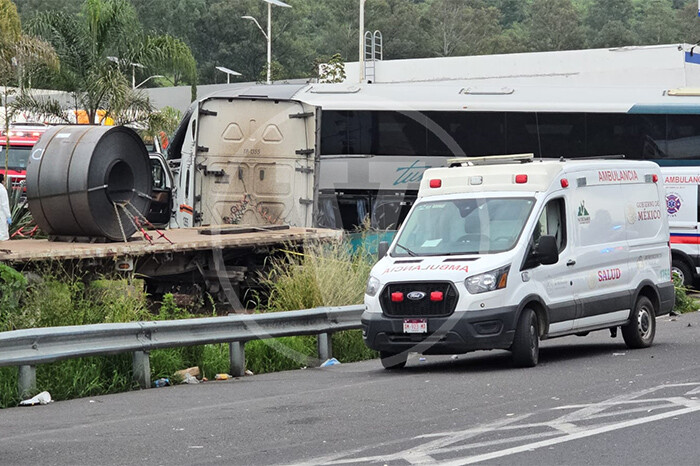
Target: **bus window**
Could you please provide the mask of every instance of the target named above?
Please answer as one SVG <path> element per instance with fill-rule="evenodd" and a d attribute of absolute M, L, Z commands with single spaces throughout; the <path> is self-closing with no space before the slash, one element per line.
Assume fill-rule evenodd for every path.
<path fill-rule="evenodd" d="M 505 113 L 501 112 L 426 112 L 428 123 L 428 155 L 450 157 L 472 156 L 506 154 L 506 140 Z M 435 131 L 434 126 L 440 129 Z"/>
<path fill-rule="evenodd" d="M 373 112 L 365 111 L 324 111 L 322 115 L 321 136 L 321 155 L 359 155 L 372 153 L 371 147 L 373 132 Z"/>
<path fill-rule="evenodd" d="M 420 112 L 387 112 L 381 111 L 376 113 L 377 122 L 376 155 L 425 155 L 427 148 L 427 132 L 425 126 L 425 116 Z"/>
<path fill-rule="evenodd" d="M 361 228 L 367 220 L 370 212 L 370 199 L 369 195 L 359 194 L 350 194 L 338 193 L 338 207 L 342 223 L 342 228 L 346 230 L 353 230 Z"/>
<path fill-rule="evenodd" d="M 599 114 L 586 114 L 587 137 L 586 150 L 587 156 L 622 154 L 631 159 L 639 159 L 646 158 L 653 159 L 666 157 L 665 126 L 665 115 Z"/>
<path fill-rule="evenodd" d="M 698 159 L 700 156 L 700 122 L 697 115 L 669 115 L 667 120 L 668 124 L 666 143 L 666 154 L 669 159 Z"/>
<path fill-rule="evenodd" d="M 371 225 L 372 229 L 387 230 L 397 230 L 405 218 L 416 199 L 416 195 L 391 194 L 383 195 L 379 194 L 372 204 Z"/>

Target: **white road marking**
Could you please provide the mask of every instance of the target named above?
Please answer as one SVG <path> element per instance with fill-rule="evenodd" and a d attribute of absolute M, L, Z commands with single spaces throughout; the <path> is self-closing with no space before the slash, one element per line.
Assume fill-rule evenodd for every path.
<path fill-rule="evenodd" d="M 568 435 L 554 439 L 547 440 L 519 446 L 508 449 L 460 459 L 453 461 L 441 463 L 446 466 L 454 466 L 478 463 L 498 458 L 554 445 L 584 438 L 634 426 L 679 416 L 695 412 L 700 411 L 700 403 L 698 406 L 682 409 L 667 413 L 663 413 L 638 419 L 627 421 L 593 429 L 586 430 L 575 434 Z"/>
<path fill-rule="evenodd" d="M 635 426 L 680 416 L 700 411 L 700 401 L 679 396 L 642 398 L 657 392 L 676 388 L 693 387 L 686 395 L 700 393 L 700 383 L 668 384 L 622 395 L 597 403 L 560 406 L 541 412 L 572 411 L 557 418 L 536 422 L 521 422 L 532 417 L 535 413 L 511 417 L 487 424 L 459 431 L 424 434 L 412 439 L 416 441 L 432 439 L 421 445 L 397 452 L 363 457 L 355 456 L 368 449 L 381 449 L 406 441 L 399 440 L 318 458 L 300 464 L 325 464 L 330 465 L 360 463 L 385 463 L 393 461 L 403 461 L 413 464 L 434 464 L 438 462 L 435 455 L 441 455 L 440 464 L 463 465 L 483 462 Z M 443 457 L 452 453 L 454 457 L 466 450 L 503 446 L 524 441 L 532 442 L 486 453 L 447 460 Z M 640 413 L 647 414 L 641 417 L 611 423 L 609 418 L 624 417 Z M 502 433 L 521 431 L 528 429 L 538 429 L 535 433 L 507 436 Z M 498 432 L 502 434 L 492 440 L 477 437 Z M 597 424 L 591 425 L 592 420 L 599 420 Z M 472 443 L 466 441 L 474 439 Z"/>

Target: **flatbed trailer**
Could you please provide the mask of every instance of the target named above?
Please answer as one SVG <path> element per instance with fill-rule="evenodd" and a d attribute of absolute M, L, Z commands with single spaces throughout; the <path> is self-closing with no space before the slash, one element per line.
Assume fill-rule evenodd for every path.
<path fill-rule="evenodd" d="M 235 307 L 240 306 L 240 289 L 254 287 L 258 281 L 258 274 L 272 254 L 283 249 L 303 250 L 305 243 L 338 239 L 342 233 L 338 230 L 281 226 L 259 227 L 223 225 L 191 228 L 164 230 L 161 235 L 158 231 L 149 230 L 150 241 L 140 232 L 135 233 L 127 242 L 107 242 L 103 243 L 52 241 L 45 239 L 28 239 L 12 240 L 0 243 L 0 261 L 9 264 L 19 270 L 30 270 L 38 268 L 42 264 L 59 261 L 63 263 L 79 264 L 85 269 L 101 273 L 113 271 L 133 272 L 146 279 L 150 292 L 164 292 L 174 288 L 187 291 L 190 286 L 199 287 L 215 296 L 222 302 L 228 302 Z"/>

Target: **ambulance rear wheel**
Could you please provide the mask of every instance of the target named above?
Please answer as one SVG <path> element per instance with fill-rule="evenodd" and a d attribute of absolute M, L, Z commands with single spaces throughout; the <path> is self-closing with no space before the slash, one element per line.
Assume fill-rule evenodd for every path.
<path fill-rule="evenodd" d="M 672 274 L 677 275 L 682 282 L 683 286 L 688 287 L 692 286 L 693 282 L 693 278 L 691 269 L 689 265 L 685 262 L 679 259 L 673 259 L 671 270 Z"/>
<path fill-rule="evenodd" d="M 537 365 L 539 354 L 539 342 L 538 321 L 535 312 L 531 309 L 525 308 L 522 312 L 517 325 L 513 343 L 511 347 L 513 362 L 516 367 L 533 367 Z"/>
<path fill-rule="evenodd" d="M 655 309 L 651 301 L 646 296 L 640 296 L 630 317 L 630 322 L 621 327 L 624 341 L 629 348 L 645 348 L 651 346 L 655 335 L 656 319 L 656 314 Z"/>
<path fill-rule="evenodd" d="M 380 351 L 380 356 L 381 362 L 383 367 L 388 370 L 392 370 L 401 369 L 405 367 L 407 360 L 407 353 L 396 353 L 385 351 Z"/>

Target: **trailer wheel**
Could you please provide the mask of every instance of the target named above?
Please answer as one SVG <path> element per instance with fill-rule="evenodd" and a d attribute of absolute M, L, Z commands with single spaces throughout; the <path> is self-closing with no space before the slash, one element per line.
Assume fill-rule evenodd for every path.
<path fill-rule="evenodd" d="M 384 368 L 388 370 L 396 370 L 404 368 L 407 362 L 407 353 L 396 353 L 385 351 L 380 351 L 380 356 L 381 362 Z"/>
<path fill-rule="evenodd" d="M 655 309 L 651 301 L 646 296 L 640 296 L 638 299 L 634 309 L 630 316 L 630 322 L 622 327 L 622 333 L 624 341 L 629 348 L 645 348 L 651 346 L 655 335 L 656 319 L 656 314 Z"/>
<path fill-rule="evenodd" d="M 693 274 L 691 269 L 689 265 L 684 261 L 680 259 L 673 259 L 672 262 L 671 272 L 679 277 L 684 287 L 689 287 L 693 285 Z"/>
<path fill-rule="evenodd" d="M 539 346 L 538 323 L 537 317 L 533 309 L 525 308 L 522 312 L 517 325 L 514 340 L 511 348 L 512 354 L 513 362 L 516 367 L 533 367 L 537 365 L 539 354 Z"/>

